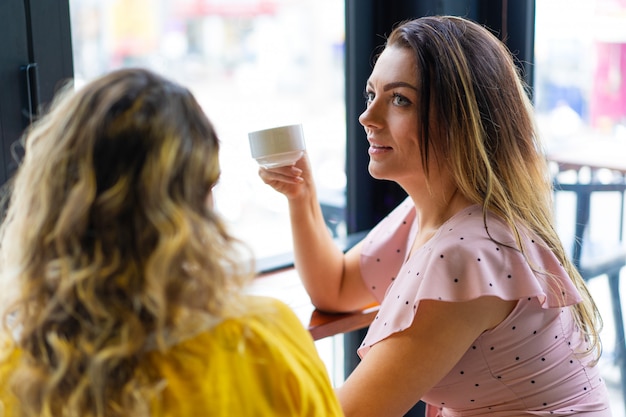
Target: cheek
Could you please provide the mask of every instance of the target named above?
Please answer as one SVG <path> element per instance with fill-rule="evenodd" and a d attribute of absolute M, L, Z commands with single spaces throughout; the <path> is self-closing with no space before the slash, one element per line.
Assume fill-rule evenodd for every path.
<path fill-rule="evenodd" d="M 414 124 L 406 123 L 402 123 L 404 124 L 399 124 L 395 130 L 395 135 L 398 145 L 407 152 L 409 152 L 412 154 L 419 154 L 420 145 L 420 141 Z"/>

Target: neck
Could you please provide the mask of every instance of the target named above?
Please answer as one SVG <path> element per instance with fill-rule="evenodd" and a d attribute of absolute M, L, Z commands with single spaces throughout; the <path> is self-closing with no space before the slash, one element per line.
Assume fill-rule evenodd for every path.
<path fill-rule="evenodd" d="M 468 199 L 459 192 L 456 187 L 451 192 L 446 195 L 440 195 L 441 198 L 436 198 L 432 195 L 424 195 L 423 193 L 417 198 L 410 195 L 414 203 L 416 212 L 416 219 L 418 224 L 417 233 L 413 248 L 420 247 L 434 235 L 444 223 L 460 211 L 472 204 Z"/>

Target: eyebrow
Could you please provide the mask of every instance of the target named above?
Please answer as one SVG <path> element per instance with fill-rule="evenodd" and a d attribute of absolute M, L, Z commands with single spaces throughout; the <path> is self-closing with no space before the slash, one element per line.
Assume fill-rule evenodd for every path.
<path fill-rule="evenodd" d="M 388 91 L 392 89 L 402 87 L 409 88 L 417 92 L 419 91 L 418 88 L 411 84 L 406 82 L 400 81 L 396 81 L 398 82 L 392 82 L 384 85 L 383 87 L 383 91 Z M 368 80 L 367 85 L 371 87 L 372 83 Z"/>

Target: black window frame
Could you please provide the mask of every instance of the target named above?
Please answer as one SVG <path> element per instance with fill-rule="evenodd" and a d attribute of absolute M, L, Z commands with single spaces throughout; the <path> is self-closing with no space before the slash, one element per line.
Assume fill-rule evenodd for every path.
<path fill-rule="evenodd" d="M 2 0 L 0 4 L 0 37 L 2 44 L 2 58 L 0 62 L 0 85 L 2 89 L 0 96 L 0 184 L 4 184 L 13 174 L 17 166 L 14 155 L 19 149 L 16 145 L 24 130 L 64 84 L 73 79 L 73 65 L 68 1 L 30 0 Z"/>

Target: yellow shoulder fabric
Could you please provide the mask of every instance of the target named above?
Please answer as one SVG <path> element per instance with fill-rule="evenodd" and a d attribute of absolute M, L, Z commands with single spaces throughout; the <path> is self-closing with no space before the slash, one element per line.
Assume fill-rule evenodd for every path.
<path fill-rule="evenodd" d="M 19 414 L 17 410 L 17 401 L 13 394 L 10 391 L 8 385 L 8 380 L 18 360 L 20 355 L 19 351 L 13 349 L 11 344 L 7 342 L 0 337 L 0 417 L 9 417 L 18 416 Z"/>
<path fill-rule="evenodd" d="M 174 346 L 165 353 L 150 352 L 142 360 L 141 366 L 148 367 L 150 374 L 160 375 L 166 383 L 160 398 L 152 403 L 152 416 L 157 417 L 254 417 L 258 416 L 287 417 L 326 417 L 343 416 L 338 400 L 332 387 L 324 364 L 319 357 L 312 339 L 293 312 L 278 300 L 262 297 L 247 297 L 248 312 L 243 316 L 226 320 L 209 330 Z M 7 379 L 19 358 L 19 352 L 14 351 L 0 361 L 0 417 L 18 417 L 19 412 L 15 398 L 8 392 Z"/>
<path fill-rule="evenodd" d="M 163 376 L 167 384 L 160 401 L 153 406 L 154 415 L 159 417 L 206 416 L 240 417 L 265 416 L 285 416 L 330 417 L 343 415 L 323 363 L 319 357 L 311 337 L 295 315 L 286 305 L 274 299 L 261 297 L 249 297 L 249 313 L 241 317 L 226 320 L 214 328 L 174 347 L 165 354 L 153 353 L 148 356 L 146 364 Z"/>

